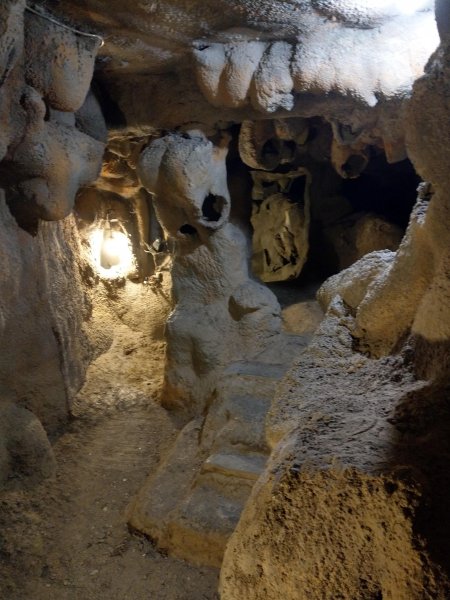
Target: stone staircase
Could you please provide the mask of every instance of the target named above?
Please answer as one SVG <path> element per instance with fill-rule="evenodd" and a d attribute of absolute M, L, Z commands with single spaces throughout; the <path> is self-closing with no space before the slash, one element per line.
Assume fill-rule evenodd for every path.
<path fill-rule="evenodd" d="M 220 566 L 227 541 L 237 524 L 244 506 L 255 482 L 264 469 L 269 455 L 265 432 L 265 420 L 279 382 L 292 362 L 309 340 L 308 336 L 283 334 L 273 347 L 255 360 L 231 363 L 223 373 L 205 418 L 192 421 L 181 431 L 171 452 L 152 479 L 148 481 L 130 508 L 128 517 L 130 525 L 152 537 L 159 547 L 193 563 Z"/>
<path fill-rule="evenodd" d="M 177 534 L 176 553 L 180 554 L 180 542 L 189 542 L 189 552 L 183 555 L 203 564 L 220 566 L 227 540 L 235 528 L 246 501 L 256 480 L 264 469 L 269 453 L 265 438 L 265 417 L 270 407 L 277 383 L 285 372 L 285 368 L 277 365 L 253 362 L 249 363 L 240 362 L 229 365 L 217 387 L 217 394 L 203 425 L 201 435 L 201 447 L 208 450 L 208 454 L 199 469 L 190 493 L 183 499 L 171 523 L 172 531 Z"/>

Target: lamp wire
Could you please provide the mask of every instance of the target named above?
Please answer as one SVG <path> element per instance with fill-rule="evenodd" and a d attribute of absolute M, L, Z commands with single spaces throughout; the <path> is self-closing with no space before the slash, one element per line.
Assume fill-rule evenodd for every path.
<path fill-rule="evenodd" d="M 105 44 L 104 39 L 100 36 L 96 34 L 89 33 L 81 31 L 65 24 L 43 13 L 28 5 L 26 5 L 24 9 L 34 14 L 59 26 L 62 28 L 83 36 L 94 38 L 100 41 L 100 48 Z"/>

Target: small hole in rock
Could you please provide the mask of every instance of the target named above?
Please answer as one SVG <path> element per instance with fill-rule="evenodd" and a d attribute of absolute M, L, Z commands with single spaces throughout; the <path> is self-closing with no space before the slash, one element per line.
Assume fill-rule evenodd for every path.
<path fill-rule="evenodd" d="M 189 224 L 185 224 L 180 227 L 179 232 L 185 235 L 194 235 L 198 232 L 197 231 L 194 227 Z"/>
<path fill-rule="evenodd" d="M 262 148 L 261 154 L 262 158 L 272 159 L 275 157 L 279 156 L 279 150 L 277 140 L 272 139 L 268 139 L 264 144 Z"/>
<path fill-rule="evenodd" d="M 27 97 L 25 93 L 23 94 L 22 94 L 19 100 L 19 103 L 22 108 L 26 109 L 27 105 Z"/>
<path fill-rule="evenodd" d="M 48 102 L 44 100 L 45 104 L 46 112 L 45 110 L 44 121 L 48 122 L 49 120 L 50 122 L 50 108 Z"/>
<path fill-rule="evenodd" d="M 388 494 L 391 495 L 397 491 L 398 487 L 398 485 L 394 482 L 390 481 L 386 481 L 384 484 L 385 489 Z"/>
<path fill-rule="evenodd" d="M 205 199 L 202 206 L 202 213 L 204 218 L 208 221 L 216 222 L 221 218 L 223 209 L 226 201 L 223 197 L 212 194 L 209 194 Z"/>
<path fill-rule="evenodd" d="M 350 178 L 359 176 L 360 173 L 364 170 L 367 165 L 367 161 L 365 157 L 361 155 L 355 154 L 350 156 L 347 160 L 342 166 L 342 171 Z"/>
<path fill-rule="evenodd" d="M 290 162 L 294 160 L 296 152 L 296 143 L 293 141 L 284 141 L 283 143 L 284 157 L 285 161 Z"/>
<path fill-rule="evenodd" d="M 287 196 L 288 196 L 290 202 L 295 202 L 304 205 L 304 199 L 306 187 L 306 176 L 300 176 L 295 179 L 291 182 Z"/>

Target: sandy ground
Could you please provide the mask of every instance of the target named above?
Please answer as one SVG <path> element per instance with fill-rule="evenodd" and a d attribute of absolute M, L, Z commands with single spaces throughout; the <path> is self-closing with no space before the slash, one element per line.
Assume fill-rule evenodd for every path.
<path fill-rule="evenodd" d="M 156 343 L 149 353 L 148 340 L 137 339 L 132 331 L 128 340 L 124 331 L 117 334 L 121 341 L 91 366 L 88 379 L 74 407 L 76 417 L 54 445 L 58 468 L 56 480 L 43 483 L 32 490 L 9 489 L 0 494 L 0 599 L 5 600 L 210 600 L 217 598 L 218 570 L 209 568 L 197 568 L 185 562 L 168 557 L 158 552 L 149 540 L 128 530 L 125 517 L 127 505 L 175 439 L 177 431 L 168 414 L 154 399 L 160 382 L 162 347 Z M 139 377 L 142 366 L 141 352 L 154 357 L 153 365 L 145 364 L 152 377 Z"/>
<path fill-rule="evenodd" d="M 58 467 L 56 480 L 47 481 L 32 489 L 11 488 L 0 493 L 0 600 L 216 600 L 219 570 L 205 567 L 198 568 L 160 553 L 149 540 L 127 528 L 125 512 L 130 501 L 157 466 L 176 438 L 177 430 L 168 413 L 157 402 L 163 371 L 164 344 L 121 324 L 115 330 L 115 340 L 109 351 L 99 357 L 89 368 L 87 379 L 73 406 L 74 420 L 53 444 Z M 300 289 L 294 284 L 272 286 L 282 305 L 286 330 L 301 333 L 305 327 L 312 331 L 323 316 L 314 299 L 316 286 Z"/>

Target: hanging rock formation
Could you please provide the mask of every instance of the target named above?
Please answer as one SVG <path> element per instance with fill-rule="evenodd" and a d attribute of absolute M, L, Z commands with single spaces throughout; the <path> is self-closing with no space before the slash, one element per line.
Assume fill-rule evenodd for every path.
<path fill-rule="evenodd" d="M 8 31 L 2 36 L 5 52 L 2 89 L 9 91 L 2 99 L 4 114 L 2 121 L 3 150 L 0 156 L 4 159 L 0 169 L 8 182 L 8 202 L 15 204 L 17 217 L 30 221 L 34 212 L 34 220 L 38 217 L 48 220 L 60 219 L 70 214 L 78 188 L 95 180 L 99 172 L 106 135 L 92 137 L 77 126 L 75 113 L 81 109 L 86 115 L 87 109 L 82 106 L 88 94 L 93 72 L 95 56 L 100 43 L 99 37 L 82 34 L 55 23 L 39 13 L 26 11 L 22 2 L 9 2 L 1 11 L 8 11 L 7 20 Z M 103 118 L 99 108 L 91 98 L 89 104 L 90 119 L 102 124 Z"/>

